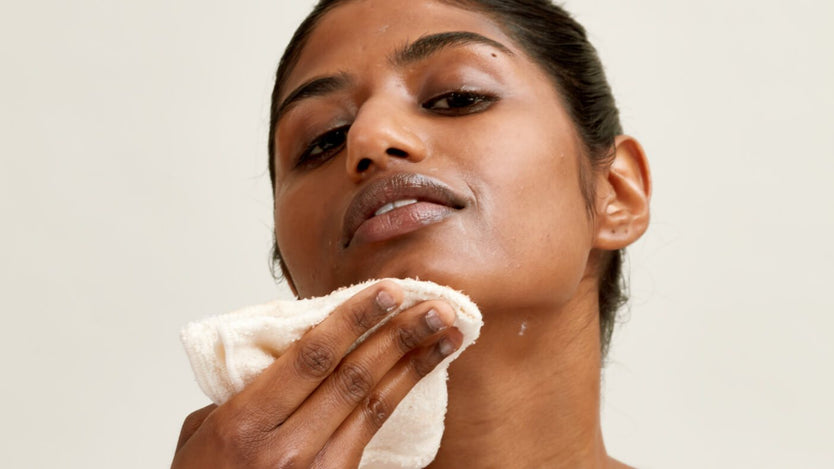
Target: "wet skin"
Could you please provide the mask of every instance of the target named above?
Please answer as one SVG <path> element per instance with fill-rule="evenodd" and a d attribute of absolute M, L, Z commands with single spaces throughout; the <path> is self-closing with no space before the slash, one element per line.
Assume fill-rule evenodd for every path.
<path fill-rule="evenodd" d="M 480 307 L 486 320 L 478 342 L 450 366 L 449 404 L 441 448 L 431 467 L 624 467 L 605 452 L 599 418 L 600 358 L 598 263 L 604 251 L 624 248 L 646 231 L 651 183 L 644 153 L 631 137 L 617 136 L 612 165 L 586 174 L 596 190 L 592 201 L 585 200 L 580 189 L 581 145 L 550 78 L 487 16 L 429 0 L 351 0 L 328 12 L 315 29 L 281 90 L 282 109 L 275 136 L 275 233 L 292 288 L 301 297 L 324 295 L 339 287 L 376 277 L 420 277 L 465 291 Z M 185 420 L 173 467 L 356 467 L 365 446 L 399 400 L 461 340 L 452 309 L 442 302 L 424 302 L 402 313 L 349 354 L 350 343 L 402 299 L 402 292 L 385 281 L 360 293 L 307 333 L 230 402 L 198 410 Z"/>
<path fill-rule="evenodd" d="M 484 308 L 558 307 L 574 296 L 593 246 L 595 226 L 586 209 L 579 183 L 580 146 L 574 129 L 549 77 L 495 24 L 480 14 L 433 2 L 407 2 L 407 14 L 400 2 L 356 1 L 328 13 L 315 30 L 283 87 L 282 100 L 313 80 L 332 76 L 337 83 L 290 103 L 281 115 L 276 132 L 276 175 L 275 208 L 276 238 L 295 289 L 301 297 L 323 295 L 339 287 L 371 278 L 416 277 L 450 285 L 467 293 Z M 370 184 L 382 184 L 405 175 L 444 185 L 454 195 L 456 204 L 413 204 L 370 219 L 346 245 L 345 219 L 352 203 Z"/>

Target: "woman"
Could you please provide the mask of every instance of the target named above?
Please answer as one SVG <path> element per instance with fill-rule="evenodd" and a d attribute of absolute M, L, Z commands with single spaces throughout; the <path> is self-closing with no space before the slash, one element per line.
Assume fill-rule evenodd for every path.
<path fill-rule="evenodd" d="M 648 224 L 650 181 L 646 159 L 637 141 L 622 134 L 615 104 L 594 50 L 581 28 L 561 9 L 544 0 L 324 0 L 299 28 L 279 66 L 273 97 L 269 147 L 274 196 L 276 257 L 292 290 L 300 297 L 322 296 L 337 288 L 373 278 L 418 277 L 462 290 L 479 305 L 485 320 L 480 339 L 450 366 L 449 407 L 441 449 L 430 468 L 626 467 L 605 453 L 599 418 L 600 369 L 620 298 L 620 251 L 641 236 Z M 172 467 L 356 467 L 366 444 L 412 385 L 461 343 L 451 307 L 439 302 L 425 302 L 405 311 L 349 354 L 348 346 L 403 297 L 397 286 L 383 280 L 352 298 L 306 335 L 238 395 L 220 407 L 208 406 L 186 418 Z"/>

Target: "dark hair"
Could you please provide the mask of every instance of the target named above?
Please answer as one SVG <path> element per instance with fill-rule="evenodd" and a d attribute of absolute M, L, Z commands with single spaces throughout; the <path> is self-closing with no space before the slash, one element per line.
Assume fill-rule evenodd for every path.
<path fill-rule="evenodd" d="M 594 187 L 588 172 L 608 166 L 612 160 L 615 137 L 623 133 L 615 101 L 596 50 L 589 42 L 584 28 L 563 9 L 547 0 L 439 0 L 459 7 L 480 12 L 497 21 L 504 31 L 524 49 L 526 53 L 550 75 L 581 140 L 587 160 L 580 164 L 580 184 L 589 214 L 593 216 Z M 284 82 L 297 61 L 311 33 L 321 18 L 331 9 L 350 0 L 320 0 L 313 10 L 297 29 L 280 61 L 272 94 L 271 115 L 268 146 L 270 176 L 274 190 L 275 178 L 274 160 L 275 152 L 275 131 L 279 99 Z M 613 330 L 616 312 L 627 300 L 622 271 L 623 251 L 612 251 L 601 261 L 599 293 L 600 325 L 602 356 L 605 357 Z M 285 277 L 287 273 L 276 242 L 273 247 L 273 262 L 278 262 Z"/>

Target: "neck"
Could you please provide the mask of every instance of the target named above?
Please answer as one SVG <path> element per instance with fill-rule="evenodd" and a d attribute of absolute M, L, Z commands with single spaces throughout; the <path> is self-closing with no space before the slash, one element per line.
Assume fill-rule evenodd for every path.
<path fill-rule="evenodd" d="M 590 292 L 580 292 L 574 297 L 584 299 L 556 309 L 544 307 L 510 311 L 494 309 L 484 310 L 485 324 L 477 343 L 460 356 L 450 367 L 449 404 L 441 448 L 430 468 L 473 467 L 553 468 L 564 467 L 609 467 L 615 464 L 606 454 L 601 432 L 599 413 L 600 391 L 600 353 L 598 307 L 596 301 L 596 285 L 583 281 L 579 288 Z"/>

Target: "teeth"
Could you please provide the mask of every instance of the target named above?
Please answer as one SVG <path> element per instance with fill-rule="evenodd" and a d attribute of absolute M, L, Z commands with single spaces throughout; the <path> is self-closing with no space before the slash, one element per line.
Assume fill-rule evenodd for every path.
<path fill-rule="evenodd" d="M 379 208 L 373 215 L 378 216 L 388 212 L 394 209 L 395 208 L 394 203 L 388 203 Z"/>
<path fill-rule="evenodd" d="M 398 208 L 419 202 L 415 199 L 403 199 L 390 203 L 388 203 L 379 208 L 374 214 L 374 216 L 378 216 L 386 213 Z"/>
<path fill-rule="evenodd" d="M 404 200 L 395 201 L 394 203 L 394 207 L 397 208 L 413 204 L 419 202 L 415 199 L 402 199 Z"/>

